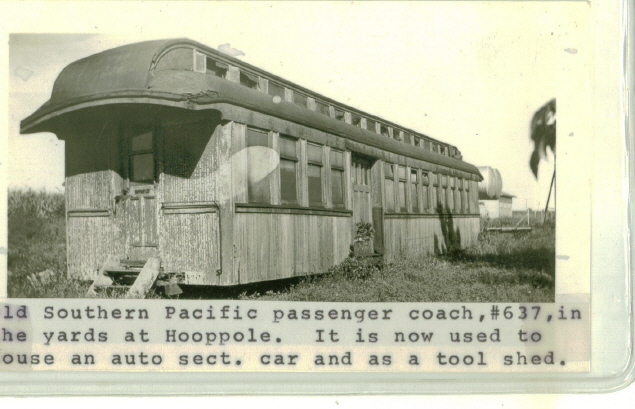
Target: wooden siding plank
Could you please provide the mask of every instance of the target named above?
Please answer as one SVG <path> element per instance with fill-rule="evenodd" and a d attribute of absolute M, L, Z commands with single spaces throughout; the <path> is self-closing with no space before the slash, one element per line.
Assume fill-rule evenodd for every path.
<path fill-rule="evenodd" d="M 144 214 L 143 221 L 143 231 L 146 235 L 144 242 L 145 246 L 154 246 L 158 245 L 157 224 L 157 214 L 156 199 L 153 197 L 147 197 L 143 199 L 143 209 Z"/>
<path fill-rule="evenodd" d="M 220 251 L 218 222 L 218 213 L 200 213 L 196 214 L 183 213 L 163 214 L 163 227 L 165 234 L 171 238 L 163 244 L 162 261 L 167 272 L 186 272 L 186 284 L 217 284 L 216 272 L 220 267 Z"/>

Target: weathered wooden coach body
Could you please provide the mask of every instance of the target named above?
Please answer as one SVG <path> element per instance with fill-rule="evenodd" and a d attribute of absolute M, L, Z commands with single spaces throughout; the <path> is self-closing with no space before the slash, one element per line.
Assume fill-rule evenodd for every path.
<path fill-rule="evenodd" d="M 109 255 L 137 260 L 159 257 L 163 271 L 182 273 L 182 284 L 233 285 L 324 272 L 347 257 L 360 220 L 372 224 L 375 230 L 371 247 L 389 261 L 401 254 L 443 251 L 453 240 L 464 247 L 476 239 L 479 230 L 478 183 L 482 176 L 475 167 L 461 160 L 460 152 L 454 147 L 337 102 L 195 42 L 183 39 L 137 43 L 105 51 L 70 64 L 57 76 L 50 100 L 20 124 L 23 133 L 52 132 L 65 141 L 68 271 L 71 276 L 92 279 Z"/>

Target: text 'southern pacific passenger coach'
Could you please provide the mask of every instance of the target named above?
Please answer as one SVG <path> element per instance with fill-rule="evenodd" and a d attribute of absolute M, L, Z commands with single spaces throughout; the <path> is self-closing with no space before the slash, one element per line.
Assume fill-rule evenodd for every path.
<path fill-rule="evenodd" d="M 323 272 L 347 258 L 360 221 L 372 224 L 375 230 L 369 247 L 389 261 L 402 254 L 442 251 L 451 245 L 469 246 L 479 232 L 478 182 L 482 178 L 477 168 L 463 161 L 457 148 L 335 101 L 191 40 L 179 39 L 136 43 L 99 53 L 67 65 L 56 79 L 50 100 L 21 123 L 21 133 L 52 132 L 65 141 L 66 171 L 67 256 L 69 276 L 89 279 L 154 259 L 153 269 L 178 278 L 178 284 L 205 285 L 235 285 Z"/>

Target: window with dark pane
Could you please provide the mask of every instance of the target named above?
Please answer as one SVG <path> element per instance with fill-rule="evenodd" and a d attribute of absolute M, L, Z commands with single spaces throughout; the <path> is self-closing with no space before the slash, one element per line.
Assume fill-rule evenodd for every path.
<path fill-rule="evenodd" d="M 308 162 L 307 166 L 309 198 L 309 202 L 310 206 L 323 206 L 322 183 L 323 153 L 323 149 L 320 145 L 307 144 L 307 156 Z"/>
<path fill-rule="evenodd" d="M 331 178 L 331 183 L 332 201 L 333 207 L 340 208 L 344 208 L 344 153 L 340 151 L 332 150 L 330 152 Z"/>
<path fill-rule="evenodd" d="M 318 112 L 324 115 L 329 116 L 330 116 L 330 114 L 329 105 L 324 103 L 324 102 L 316 100 L 315 103 L 317 113 Z"/>
<path fill-rule="evenodd" d="M 240 84 L 249 88 L 258 90 L 259 86 L 258 76 L 252 74 L 247 72 L 241 71 L 240 72 Z"/>
<path fill-rule="evenodd" d="M 132 170 L 131 181 L 135 182 L 146 183 L 150 183 L 154 181 L 154 161 L 152 153 L 142 154 L 132 155 L 131 160 L 131 168 Z"/>
<path fill-rule="evenodd" d="M 306 109 L 308 105 L 308 101 L 307 96 L 296 92 L 294 92 L 293 95 L 293 103 Z"/>
<path fill-rule="evenodd" d="M 367 120 L 367 130 L 371 131 L 376 133 L 376 123 L 374 120 L 368 119 Z"/>
<path fill-rule="evenodd" d="M 429 192 L 428 190 L 429 196 L 429 205 L 432 212 L 435 212 L 437 208 L 438 198 L 437 194 L 438 194 L 437 190 L 438 184 L 438 175 L 430 172 L 430 179 Z"/>
<path fill-rule="evenodd" d="M 427 172 L 423 172 L 423 170 L 421 174 L 422 184 L 422 189 L 421 208 L 421 212 L 422 212 L 429 208 L 429 182 L 429 173 Z"/>
<path fill-rule="evenodd" d="M 346 120 L 345 119 L 345 115 L 344 111 L 336 107 L 335 107 L 334 111 L 335 117 L 335 119 L 342 121 Z"/>
<path fill-rule="evenodd" d="M 152 142 L 152 133 L 148 132 L 141 135 L 136 136 L 131 139 L 131 146 L 132 152 L 137 152 L 150 151 L 153 149 Z"/>
<path fill-rule="evenodd" d="M 354 114 L 352 114 L 351 117 L 351 121 L 352 125 L 356 126 L 361 128 L 361 116 Z"/>
<path fill-rule="evenodd" d="M 394 178 L 393 167 L 394 165 L 386 163 L 384 167 L 385 177 L 385 192 L 386 212 L 395 212 L 396 207 L 395 206 Z"/>
<path fill-rule="evenodd" d="M 445 191 L 443 186 L 444 184 L 444 175 L 439 174 L 437 177 L 438 177 L 439 182 L 438 186 L 437 201 L 437 206 L 440 206 L 441 213 L 445 211 Z"/>
<path fill-rule="evenodd" d="M 406 168 L 400 165 L 398 168 L 399 175 L 398 188 L 399 204 L 399 208 L 401 212 L 407 212 L 406 195 Z"/>
<path fill-rule="evenodd" d="M 153 183 L 155 176 L 153 146 L 153 136 L 152 132 L 148 132 L 131 138 L 131 153 L 129 157 L 130 179 L 131 182 L 142 183 Z"/>
<path fill-rule="evenodd" d="M 280 161 L 280 176 L 281 202 L 284 204 L 297 204 L 297 172 L 298 160 L 296 147 L 297 143 L 295 139 L 281 135 L 279 139 Z"/>
<path fill-rule="evenodd" d="M 206 73 L 214 75 L 221 78 L 226 78 L 229 67 L 229 65 L 225 63 L 215 60 L 207 56 L 206 62 L 207 60 L 206 69 Z"/>
<path fill-rule="evenodd" d="M 388 127 L 382 124 L 380 126 L 380 131 L 381 135 L 386 136 L 384 137 L 389 137 L 389 134 Z"/>
<path fill-rule="evenodd" d="M 419 184 L 417 170 L 412 169 L 411 172 L 410 180 L 411 192 L 411 196 L 412 210 L 415 214 L 420 212 L 419 201 Z"/>
<path fill-rule="evenodd" d="M 277 96 L 281 98 L 281 100 L 285 100 L 285 88 L 280 85 L 276 83 L 270 81 L 268 84 L 268 94 L 272 96 Z"/>
<path fill-rule="evenodd" d="M 457 185 L 454 192 L 454 199 L 455 211 L 458 213 L 462 213 L 461 196 L 461 188 L 460 190 L 461 183 L 460 185 L 461 180 L 457 178 L 456 183 L 458 184 Z"/>
<path fill-rule="evenodd" d="M 248 199 L 250 203 L 271 203 L 271 193 L 272 165 L 262 161 L 264 157 L 269 159 L 270 155 L 263 154 L 263 147 L 269 148 L 269 137 L 268 132 L 262 130 L 251 128 L 247 128 L 248 166 Z"/>

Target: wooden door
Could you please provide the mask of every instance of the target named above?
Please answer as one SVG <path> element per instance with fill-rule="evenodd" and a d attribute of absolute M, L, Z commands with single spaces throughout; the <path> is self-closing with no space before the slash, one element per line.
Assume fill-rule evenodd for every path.
<path fill-rule="evenodd" d="M 357 223 L 361 222 L 373 224 L 370 179 L 371 175 L 369 162 L 361 158 L 357 158 L 353 156 L 351 168 L 351 176 L 353 211 L 353 237 L 355 237 L 357 229 Z M 373 246 L 373 240 L 371 239 L 368 250 L 372 252 Z"/>
<path fill-rule="evenodd" d="M 156 172 L 155 143 L 152 131 L 131 136 L 127 157 L 127 163 L 129 187 L 128 199 L 125 206 L 126 210 L 127 253 L 125 257 L 134 260 L 145 260 L 158 254 L 157 214 L 158 214 L 156 194 Z"/>

